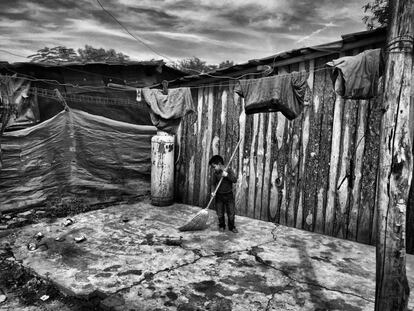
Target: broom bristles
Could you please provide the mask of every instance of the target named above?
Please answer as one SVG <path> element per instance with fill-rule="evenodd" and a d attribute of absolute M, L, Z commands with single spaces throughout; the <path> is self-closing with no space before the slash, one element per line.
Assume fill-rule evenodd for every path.
<path fill-rule="evenodd" d="M 203 209 L 197 213 L 193 218 L 184 225 L 178 228 L 179 231 L 193 231 L 202 230 L 206 228 L 209 215 L 208 211 L 207 209 Z"/>

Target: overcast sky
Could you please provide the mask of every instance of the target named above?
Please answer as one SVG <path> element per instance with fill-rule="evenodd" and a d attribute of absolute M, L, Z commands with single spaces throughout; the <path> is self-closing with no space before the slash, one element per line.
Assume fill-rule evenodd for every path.
<path fill-rule="evenodd" d="M 250 59 L 265 57 L 287 50 L 339 40 L 341 35 L 366 30 L 361 20 L 363 13 L 362 5 L 368 0 L 191 0 L 100 0 L 103 6 L 115 16 L 132 33 L 156 51 L 172 60 L 196 56 L 212 65 L 225 60 L 232 60 L 236 63 L 246 62 Z M 132 38 L 108 15 L 102 9 L 96 0 L 0 0 L 0 49 L 20 55 L 29 55 L 46 46 L 50 47 L 61 45 L 77 49 L 87 44 L 94 47 L 113 48 L 130 56 L 135 60 L 159 59 L 163 58 Z M 26 60 L 0 51 L 0 60 L 12 62 Z"/>

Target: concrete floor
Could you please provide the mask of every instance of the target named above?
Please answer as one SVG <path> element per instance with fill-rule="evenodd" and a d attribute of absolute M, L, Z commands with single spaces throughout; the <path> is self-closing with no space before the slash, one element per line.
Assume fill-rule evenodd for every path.
<path fill-rule="evenodd" d="M 39 275 L 50 279 L 66 294 L 81 297 L 101 296 L 104 308 L 115 310 L 338 310 L 374 310 L 375 288 L 375 248 L 373 247 L 238 216 L 235 221 L 240 232 L 236 234 L 229 232 L 221 233 L 217 230 L 215 213 L 211 210 L 208 230 L 196 232 L 180 232 L 176 230 L 200 209 L 195 207 L 177 204 L 167 207 L 155 207 L 146 202 L 131 205 L 120 205 L 75 216 L 73 225 L 66 227 L 62 226 L 64 218 L 51 223 L 40 223 L 23 228 L 13 244 L 14 257 Z M 26 245 L 38 231 L 45 235 L 37 251 L 28 251 Z M 407 273 L 411 288 L 414 288 L 414 256 L 407 255 Z M 76 244 L 74 238 L 83 234 L 87 240 Z M 410 297 L 409 308 L 414 309 L 414 292 Z M 55 241 L 56 236 L 64 237 L 63 241 Z"/>

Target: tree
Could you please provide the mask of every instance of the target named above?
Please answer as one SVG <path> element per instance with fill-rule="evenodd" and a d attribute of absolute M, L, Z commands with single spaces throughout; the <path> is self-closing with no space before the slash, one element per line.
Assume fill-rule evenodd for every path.
<path fill-rule="evenodd" d="M 129 56 L 119 52 L 117 52 L 113 49 L 106 50 L 102 48 L 95 48 L 86 44 L 84 49 L 78 49 L 77 52 L 74 49 L 63 46 L 59 46 L 51 48 L 46 47 L 37 51 L 37 53 L 27 57 L 31 58 L 31 62 L 50 63 L 55 64 L 71 62 L 125 62 L 130 60 Z"/>
<path fill-rule="evenodd" d="M 71 48 L 67 48 L 64 46 L 58 46 L 51 48 L 45 47 L 42 49 L 38 50 L 36 54 L 30 55 L 27 58 L 31 58 L 31 62 L 54 63 L 70 62 L 78 60 L 78 56 L 75 51 Z"/>
<path fill-rule="evenodd" d="M 370 12 L 370 14 L 366 15 L 362 18 L 363 22 L 367 25 L 367 28 L 371 30 L 375 28 L 383 26 L 387 26 L 390 20 L 390 16 L 391 14 L 388 0 L 374 0 L 371 2 L 369 2 L 363 6 L 364 13 Z"/>
<path fill-rule="evenodd" d="M 225 68 L 230 67 L 234 65 L 234 62 L 232 61 L 227 60 L 222 62 L 218 65 L 218 68 Z"/>
<path fill-rule="evenodd" d="M 217 65 L 207 65 L 206 62 L 207 61 L 203 61 L 197 57 L 193 56 L 193 57 L 186 58 L 178 61 L 171 66 L 173 67 L 187 73 L 192 74 L 198 74 L 208 72 L 217 69 Z"/>
<path fill-rule="evenodd" d="M 98 48 L 98 49 L 88 45 L 87 46 L 86 44 L 84 49 L 78 49 L 78 53 L 81 61 L 84 62 L 104 62 L 108 61 L 121 62 L 130 61 L 129 56 L 119 52 L 117 52 L 113 49 L 106 50 L 102 48 Z"/>

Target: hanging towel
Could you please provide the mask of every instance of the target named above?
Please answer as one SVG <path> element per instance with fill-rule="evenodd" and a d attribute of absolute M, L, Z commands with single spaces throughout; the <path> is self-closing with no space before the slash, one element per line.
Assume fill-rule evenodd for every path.
<path fill-rule="evenodd" d="M 194 111 L 194 105 L 192 99 L 190 88 L 183 88 L 169 89 L 168 94 L 164 94 L 161 90 L 144 88 L 142 91 L 142 96 L 151 109 L 150 115 L 153 125 L 160 130 L 165 131 L 171 134 L 175 134 L 180 123 L 182 117 L 189 113 Z"/>
<path fill-rule="evenodd" d="M 291 72 L 293 73 L 255 79 L 243 80 L 239 80 L 234 91 L 241 96 L 245 98 L 245 114 L 251 114 L 263 112 L 275 112 L 280 111 L 286 118 L 290 120 L 294 119 L 302 112 L 307 83 L 306 80 L 306 75 L 296 72 Z"/>
<path fill-rule="evenodd" d="M 377 94 L 379 77 L 382 73 L 383 63 L 381 49 L 373 49 L 371 50 L 367 50 L 354 56 L 347 56 L 339 58 L 327 63 L 327 65 L 333 67 L 333 70 L 331 76 L 336 93 L 346 99 L 369 99 L 375 97 Z"/>

